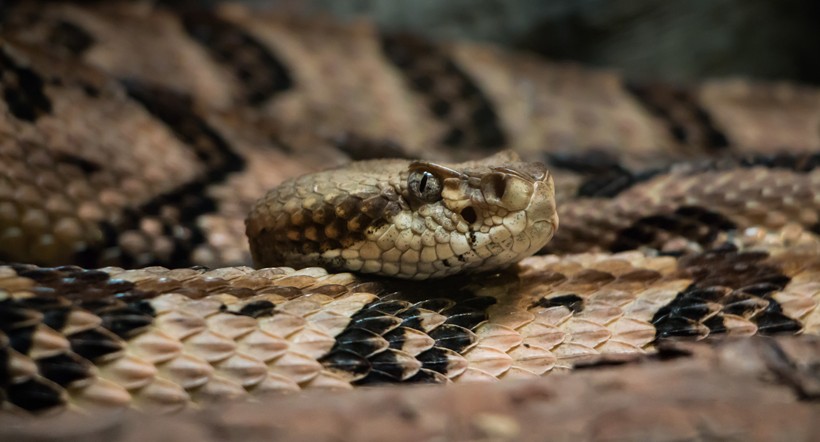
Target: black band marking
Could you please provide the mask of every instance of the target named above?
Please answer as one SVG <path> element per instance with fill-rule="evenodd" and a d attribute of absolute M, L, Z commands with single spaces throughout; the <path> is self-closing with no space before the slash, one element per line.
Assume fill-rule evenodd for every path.
<path fill-rule="evenodd" d="M 711 117 L 698 101 L 696 96 L 689 90 L 662 85 L 647 85 L 627 84 L 626 89 L 630 92 L 654 114 L 667 123 L 669 132 L 673 138 L 684 145 L 701 147 L 709 151 L 718 151 L 729 147 L 729 142 L 727 138 L 717 127 Z"/>
<path fill-rule="evenodd" d="M 430 42 L 409 36 L 382 34 L 381 39 L 383 54 L 404 74 L 408 86 L 425 99 L 432 115 L 448 125 L 449 129 L 441 141 L 445 146 L 467 146 L 490 150 L 494 150 L 503 147 L 507 141 L 499 119 L 490 100 L 481 90 L 473 79 L 465 72 L 445 53 Z M 470 111 L 463 117 L 451 112 L 456 105 L 469 107 Z"/>
<path fill-rule="evenodd" d="M 617 252 L 636 249 L 642 247 L 662 248 L 664 241 L 674 238 L 684 238 L 702 245 L 708 245 L 717 238 L 718 232 L 732 230 L 737 227 L 732 221 L 720 214 L 700 207 L 692 206 L 682 206 L 672 213 L 654 215 L 641 218 L 636 221 L 630 226 L 619 231 L 616 238 L 610 246 L 610 251 Z"/>
<path fill-rule="evenodd" d="M 703 337 L 709 334 L 720 334 L 728 331 L 722 315 L 729 314 L 740 316 L 756 324 L 760 334 L 795 333 L 802 329 L 798 321 L 785 315 L 777 301 L 772 298 L 771 294 L 784 288 L 790 280 L 780 269 L 766 262 L 769 254 L 757 252 L 738 252 L 734 246 L 725 245 L 704 253 L 682 258 L 679 262 L 683 271 L 691 275 L 694 281 L 687 289 L 677 295 L 674 300 L 656 312 L 651 322 L 656 326 L 656 338 L 660 340 L 675 337 Z"/>
<path fill-rule="evenodd" d="M 552 297 L 545 297 L 534 303 L 530 307 L 541 307 L 546 308 L 563 306 L 565 307 L 575 314 L 582 312 L 584 308 L 584 302 L 582 298 L 576 294 L 568 294 Z"/>
<path fill-rule="evenodd" d="M 47 38 L 48 43 L 57 47 L 62 47 L 69 51 L 73 56 L 80 56 L 95 44 L 95 40 L 93 36 L 77 25 L 68 21 L 58 20 L 50 30 L 50 34 Z"/>
<path fill-rule="evenodd" d="M 0 77 L 4 98 L 9 110 L 16 118 L 34 123 L 41 116 L 52 112 L 52 103 L 43 91 L 44 81 L 36 72 L 29 68 L 18 64 L 2 51 L 0 51 Z"/>
<path fill-rule="evenodd" d="M 266 46 L 237 26 L 212 14 L 184 14 L 182 18 L 185 29 L 191 37 L 207 48 L 215 59 L 225 66 L 232 70 L 238 82 L 245 90 L 245 99 L 250 105 L 255 106 L 263 104 L 276 94 L 293 87 L 293 80 L 285 66 Z"/>
<path fill-rule="evenodd" d="M 244 159 L 236 154 L 225 140 L 202 118 L 194 111 L 189 98 L 162 88 L 125 80 L 123 83 L 131 97 L 141 104 L 152 114 L 167 125 L 178 138 L 192 148 L 197 157 L 207 166 L 207 171 L 195 180 L 181 185 L 174 190 L 158 196 L 138 207 L 126 210 L 122 217 L 123 221 L 116 225 L 105 222 L 99 224 L 105 235 L 101 244 L 95 244 L 77 254 L 75 262 L 85 267 L 116 264 L 128 268 L 161 265 L 171 267 L 187 267 L 195 264 L 191 255 L 195 247 L 205 242 L 205 235 L 197 223 L 200 216 L 217 211 L 217 202 L 204 191 L 207 186 L 224 181 L 230 173 L 241 170 L 245 167 Z M 146 218 L 162 224 L 163 234 L 174 246 L 167 255 L 160 256 L 154 253 L 132 256 L 119 247 L 120 238 L 125 232 L 132 231 L 144 236 L 139 227 Z M 166 213 L 179 213 L 178 217 L 169 218 Z"/>

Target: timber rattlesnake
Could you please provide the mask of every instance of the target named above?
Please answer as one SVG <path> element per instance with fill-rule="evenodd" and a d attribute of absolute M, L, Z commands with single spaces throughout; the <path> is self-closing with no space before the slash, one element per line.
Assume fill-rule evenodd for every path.
<path fill-rule="evenodd" d="M 529 56 L 471 44 L 434 44 L 407 36 L 378 34 L 372 27 L 248 14 L 234 8 L 193 15 L 131 5 L 20 4 L 5 16 L 0 54 L 0 159 L 0 260 L 21 263 L 0 267 L 0 397 L 4 411 L 43 414 L 62 410 L 124 406 L 169 411 L 214 398 L 310 388 L 343 388 L 363 384 L 531 377 L 565 369 L 592 356 L 649 352 L 660 339 L 725 334 L 820 332 L 820 167 L 820 90 L 723 80 L 688 89 L 625 87 L 615 75 L 550 64 Z M 357 159 L 384 155 L 451 161 L 481 158 L 504 147 L 551 165 L 561 226 L 540 256 L 528 258 L 508 271 L 432 284 L 378 280 L 313 267 L 252 269 L 242 221 L 256 199 L 286 178 Z"/>

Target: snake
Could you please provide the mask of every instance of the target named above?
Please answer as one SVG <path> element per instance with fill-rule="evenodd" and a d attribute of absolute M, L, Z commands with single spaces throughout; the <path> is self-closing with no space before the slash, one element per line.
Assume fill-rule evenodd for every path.
<path fill-rule="evenodd" d="M 264 267 L 287 265 L 297 267 L 313 266 L 414 279 L 439 278 L 459 273 L 497 270 L 537 252 L 551 239 L 558 226 L 552 177 L 542 163 L 522 163 L 513 153 L 503 152 L 481 161 L 449 166 L 436 163 L 416 161 L 374 160 L 354 163 L 341 169 L 302 176 L 276 187 L 254 205 L 246 222 L 254 263 Z"/>
<path fill-rule="evenodd" d="M 373 27 L 249 13 L 237 8 L 191 13 L 153 7 L 24 2 L 4 12 L 0 42 L 0 159 L 0 400 L 0 414 L 44 416 L 129 408 L 166 414 L 224 400 L 317 389 L 344 390 L 367 385 L 472 382 L 538 378 L 598 360 L 650 354 L 668 340 L 779 334 L 820 334 L 820 182 L 817 90 L 802 86 L 721 81 L 687 89 L 627 85 L 611 73 L 554 65 L 531 56 L 473 43 L 440 44 L 405 35 L 379 34 Z"/>

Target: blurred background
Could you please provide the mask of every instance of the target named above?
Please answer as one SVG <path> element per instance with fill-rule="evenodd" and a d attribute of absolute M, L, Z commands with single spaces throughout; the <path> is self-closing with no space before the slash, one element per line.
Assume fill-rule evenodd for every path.
<path fill-rule="evenodd" d="M 809 84 L 820 84 L 820 2 L 812 0 L 420 0 L 243 0 L 247 6 L 265 9 L 277 8 L 294 13 L 330 15 L 348 20 L 363 17 L 373 20 L 384 30 L 407 31 L 437 39 L 466 39 L 492 42 L 501 45 L 534 51 L 555 60 L 569 60 L 592 66 L 616 68 L 629 79 L 638 81 L 657 80 L 675 83 L 689 83 L 711 77 L 741 76 L 762 79 L 791 80 Z M 212 0 L 168 0 L 164 3 L 199 7 L 220 3 Z"/>

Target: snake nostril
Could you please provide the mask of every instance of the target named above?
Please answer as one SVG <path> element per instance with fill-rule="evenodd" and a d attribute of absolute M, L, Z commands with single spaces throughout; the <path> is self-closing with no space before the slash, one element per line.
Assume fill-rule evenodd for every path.
<path fill-rule="evenodd" d="M 461 210 L 460 214 L 465 221 L 469 224 L 473 224 L 477 219 L 477 215 L 475 209 L 470 206 L 467 207 Z"/>

